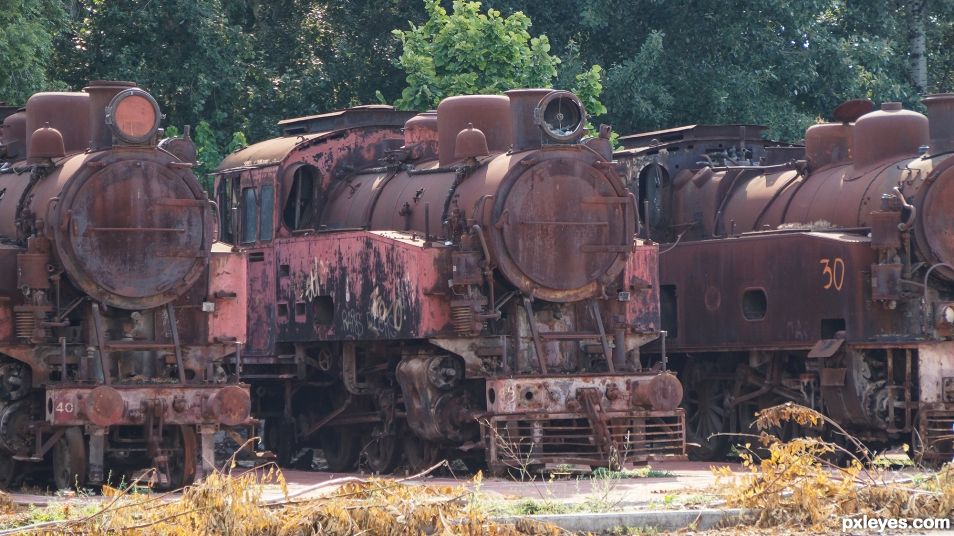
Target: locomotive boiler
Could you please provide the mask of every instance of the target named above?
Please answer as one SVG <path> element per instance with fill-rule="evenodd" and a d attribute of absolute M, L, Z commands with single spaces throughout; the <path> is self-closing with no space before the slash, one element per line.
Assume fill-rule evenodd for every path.
<path fill-rule="evenodd" d="M 213 247 L 215 210 L 193 174 L 188 157 L 192 143 L 186 139 L 168 140 L 159 146 L 161 113 L 154 97 L 131 83 L 94 81 L 84 91 L 34 94 L 23 109 L 4 118 L 1 133 L 3 164 L 0 170 L 0 483 L 8 487 L 30 475 L 51 476 L 58 489 L 101 484 L 111 474 L 115 479 L 154 467 L 158 487 L 177 487 L 190 482 L 213 464 L 213 435 L 220 426 L 240 425 L 249 421 L 250 395 L 226 363 L 244 341 L 244 258 L 228 248 Z"/>
<path fill-rule="evenodd" d="M 869 100 L 848 101 L 834 111 L 835 122 L 812 125 L 805 133 L 804 147 L 776 146 L 759 138 L 761 128 L 749 125 L 695 126 L 622 137 L 625 148 L 616 155 L 627 164 L 629 185 L 639 196 L 648 235 L 663 243 L 660 263 L 663 325 L 687 391 L 688 427 L 700 457 L 712 457 L 726 451 L 725 437 L 709 434 L 744 431 L 756 409 L 789 400 L 819 408 L 872 445 L 907 443 L 925 461 L 950 461 L 954 416 L 954 288 L 954 94 L 925 97 L 928 117 L 888 102 L 875 112 Z"/>
<path fill-rule="evenodd" d="M 253 386 L 256 416 L 265 416 L 265 442 L 285 463 L 300 446 L 320 447 L 331 470 L 351 470 L 360 460 L 374 472 L 392 471 L 404 458 L 412 469 L 426 467 L 442 455 L 490 465 L 494 471 L 559 463 L 606 465 L 684 454 L 680 384 L 671 373 L 641 364 L 639 347 L 659 335 L 656 245 L 635 237 L 635 204 L 616 171 L 605 128 L 602 137 L 582 140 L 586 112 L 576 96 L 566 91 L 515 90 L 499 96 L 480 95 L 445 98 L 435 112 L 416 114 L 376 105 L 281 122 L 283 136 L 232 153 L 217 169 L 217 192 L 223 232 L 249 256 L 249 338 L 243 361 L 243 375 Z"/>

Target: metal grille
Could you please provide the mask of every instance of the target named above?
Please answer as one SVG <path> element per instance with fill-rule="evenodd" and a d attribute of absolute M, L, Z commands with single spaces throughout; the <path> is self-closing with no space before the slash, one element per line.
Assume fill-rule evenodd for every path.
<path fill-rule="evenodd" d="M 511 467 L 547 464 L 579 464 L 595 466 L 618 466 L 662 459 L 681 459 L 685 457 L 685 414 L 681 409 L 676 411 L 649 411 L 607 412 L 602 422 L 606 433 L 601 435 L 600 423 L 593 424 L 588 418 L 580 414 L 532 414 L 493 416 L 486 420 L 482 430 L 490 454 L 489 463 Z"/>
<path fill-rule="evenodd" d="M 923 430 L 925 435 L 923 439 L 925 459 L 944 462 L 949 461 L 954 450 L 954 410 L 936 409 L 938 410 L 926 410 L 926 421 Z"/>

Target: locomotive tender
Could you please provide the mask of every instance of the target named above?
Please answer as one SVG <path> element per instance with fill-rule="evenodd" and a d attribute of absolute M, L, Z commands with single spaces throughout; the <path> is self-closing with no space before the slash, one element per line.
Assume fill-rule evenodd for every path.
<path fill-rule="evenodd" d="M 710 459 L 726 451 L 726 437 L 709 435 L 720 432 L 745 432 L 755 410 L 789 400 L 820 409 L 860 437 L 875 444 L 907 443 L 926 461 L 949 461 L 952 450 L 951 431 L 954 420 L 954 116 L 954 94 L 925 97 L 928 116 L 902 109 L 899 103 L 885 103 L 875 112 L 869 100 L 847 101 L 834 111 L 835 122 L 813 125 L 805 132 L 804 148 L 776 146 L 761 139 L 762 127 L 747 125 L 693 126 L 621 137 L 624 148 L 615 155 L 627 165 L 627 182 L 639 198 L 647 236 L 662 243 L 660 256 L 662 325 L 685 387 L 689 436 L 700 445 L 695 455 Z"/>
<path fill-rule="evenodd" d="M 157 468 L 158 487 L 177 487 L 190 482 L 212 466 L 215 430 L 249 422 L 250 395 L 226 366 L 225 357 L 235 354 L 245 340 L 244 257 L 212 242 L 216 211 L 191 171 L 194 147 L 189 139 L 159 140 L 161 114 L 153 97 L 130 82 L 93 81 L 83 92 L 37 93 L 28 100 L 26 108 L 7 115 L 0 130 L 0 462 L 0 485 L 12 486 L 30 473 L 51 473 L 57 488 L 92 485 L 146 468 Z"/>
<path fill-rule="evenodd" d="M 443 454 L 489 465 L 494 470 L 558 463 L 605 465 L 684 455 L 684 434 L 680 384 L 671 372 L 641 367 L 639 347 L 658 336 L 657 246 L 636 238 L 635 205 L 618 174 L 605 129 L 601 137 L 582 141 L 586 113 L 577 97 L 562 90 L 514 90 L 498 96 L 479 95 L 447 98 L 432 112 L 414 114 L 383 106 L 367 106 L 280 122 L 283 135 L 230 154 L 215 171 L 223 237 L 248 255 L 248 343 L 242 357 L 242 377 L 252 385 L 255 415 L 265 417 L 265 443 L 284 463 L 302 446 L 320 447 L 331 471 L 352 470 L 360 456 L 375 473 L 392 471 L 404 456 L 412 469 L 427 467 Z"/>

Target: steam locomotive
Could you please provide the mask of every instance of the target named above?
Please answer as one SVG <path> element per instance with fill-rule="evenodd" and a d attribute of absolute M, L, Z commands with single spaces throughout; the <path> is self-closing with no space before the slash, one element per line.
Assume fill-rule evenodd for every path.
<path fill-rule="evenodd" d="M 226 247 L 213 247 L 215 210 L 190 169 L 196 150 L 189 139 L 159 140 L 161 114 L 154 97 L 129 82 L 94 81 L 82 92 L 37 93 L 18 111 L 6 108 L 0 135 L 0 458 L 0 485 L 10 486 L 30 475 L 51 478 L 58 488 L 93 485 L 147 468 L 157 468 L 156 486 L 170 488 L 189 483 L 213 464 L 213 435 L 218 428 L 248 423 L 251 395 L 225 360 L 236 353 L 245 339 L 245 258 Z"/>
<path fill-rule="evenodd" d="M 351 470 L 360 462 L 373 472 L 390 472 L 404 459 L 413 470 L 426 467 L 443 455 L 498 470 L 560 463 L 605 465 L 684 455 L 684 419 L 680 381 L 660 366 L 649 368 L 640 358 L 640 346 L 659 336 L 657 245 L 636 238 L 635 206 L 613 160 L 606 127 L 599 137 L 583 140 L 586 113 L 578 97 L 566 91 L 525 89 L 497 96 L 479 95 L 447 98 L 432 112 L 414 114 L 383 106 L 366 106 L 280 122 L 284 135 L 229 154 L 215 172 L 222 238 L 248 255 L 248 342 L 242 356 L 242 378 L 253 386 L 253 414 L 264 419 L 265 444 L 286 464 L 301 447 L 321 448 L 331 471 Z"/>
<path fill-rule="evenodd" d="M 954 225 L 954 94 L 925 97 L 928 117 L 887 102 L 876 112 L 869 100 L 848 101 L 834 110 L 834 122 L 813 125 L 805 131 L 804 147 L 779 145 L 762 139 L 762 127 L 750 125 L 697 125 L 621 137 L 624 148 L 615 155 L 627 166 L 626 181 L 639 198 L 645 235 L 663 243 L 660 255 L 662 326 L 687 394 L 688 431 L 697 457 L 712 458 L 726 452 L 726 436 L 711 436 L 720 432 L 746 432 L 754 410 L 788 400 L 819 408 L 872 445 L 909 443 L 924 461 L 950 461 L 954 418 Z"/>

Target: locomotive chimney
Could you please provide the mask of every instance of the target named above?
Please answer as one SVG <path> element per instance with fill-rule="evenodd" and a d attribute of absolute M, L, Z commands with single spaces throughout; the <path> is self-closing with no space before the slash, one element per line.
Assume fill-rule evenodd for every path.
<path fill-rule="evenodd" d="M 534 122 L 534 111 L 545 96 L 554 90 L 548 89 L 517 89 L 505 92 L 510 99 L 510 105 L 513 129 L 513 149 L 516 152 L 541 148 L 543 142 L 542 131 Z"/>
<path fill-rule="evenodd" d="M 136 83 L 125 81 L 113 81 L 93 80 L 83 90 L 89 94 L 90 100 L 89 122 L 90 130 L 90 138 L 89 147 L 93 150 L 99 150 L 111 147 L 113 142 L 112 133 L 106 122 L 106 109 L 116 94 L 124 90 L 136 87 Z"/>
<path fill-rule="evenodd" d="M 506 95 L 510 98 L 513 129 L 514 152 L 541 148 L 544 143 L 578 143 L 584 132 L 586 115 L 583 105 L 577 96 L 568 91 L 548 89 L 519 89 L 507 91 Z"/>
<path fill-rule="evenodd" d="M 954 151 L 954 94 L 950 93 L 928 95 L 921 101 L 927 108 L 929 124 L 930 146 L 930 154 L 935 155 Z"/>

